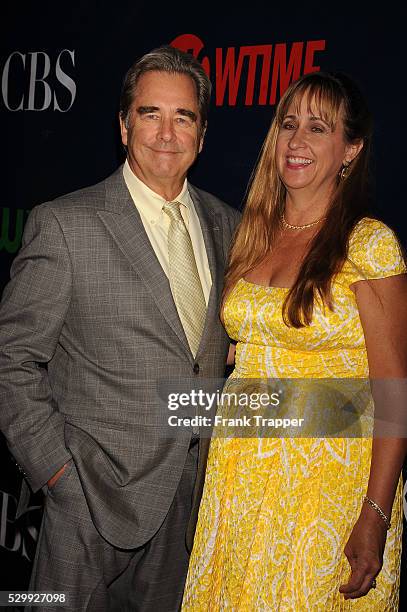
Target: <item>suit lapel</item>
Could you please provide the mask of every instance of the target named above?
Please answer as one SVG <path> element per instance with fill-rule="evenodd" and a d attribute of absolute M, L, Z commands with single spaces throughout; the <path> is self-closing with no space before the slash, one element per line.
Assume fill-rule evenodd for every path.
<path fill-rule="evenodd" d="M 139 213 L 126 187 L 122 174 L 122 167 L 106 181 L 105 211 L 97 211 L 99 216 L 114 240 L 137 274 L 147 286 L 161 313 L 173 330 L 186 350 L 190 353 L 189 347 L 172 295 L 168 279 L 163 270 L 157 258 L 146 233 Z"/>
<path fill-rule="evenodd" d="M 224 260 L 223 255 L 223 245 L 222 238 L 223 234 L 221 225 L 222 221 L 221 216 L 217 214 L 211 206 L 204 202 L 196 189 L 189 184 L 189 191 L 198 215 L 205 244 L 212 281 L 212 285 L 209 297 L 206 318 L 203 332 L 197 356 L 204 351 L 205 342 L 210 338 L 210 329 L 213 322 L 219 315 L 219 300 L 223 285 Z"/>

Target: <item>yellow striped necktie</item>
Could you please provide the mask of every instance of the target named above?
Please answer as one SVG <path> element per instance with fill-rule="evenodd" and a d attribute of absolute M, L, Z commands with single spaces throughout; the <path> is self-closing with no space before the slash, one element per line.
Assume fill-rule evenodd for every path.
<path fill-rule="evenodd" d="M 181 322 L 183 326 L 192 354 L 196 356 L 204 327 L 206 312 L 206 303 L 197 267 L 190 236 L 181 214 L 179 201 L 164 203 L 163 210 L 170 219 L 168 234 L 169 276 L 171 289 Z"/>

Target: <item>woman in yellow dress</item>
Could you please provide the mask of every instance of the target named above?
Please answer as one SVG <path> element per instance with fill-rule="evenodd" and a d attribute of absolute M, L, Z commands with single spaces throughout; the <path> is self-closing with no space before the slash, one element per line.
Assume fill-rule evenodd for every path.
<path fill-rule="evenodd" d="M 397 382 L 407 376 L 407 290 L 406 269 L 397 239 L 389 227 L 367 215 L 367 177 L 371 122 L 365 103 L 354 83 L 343 75 L 316 73 L 303 76 L 286 91 L 279 104 L 252 181 L 243 218 L 232 249 L 221 314 L 230 337 L 236 341 L 235 368 L 225 387 L 231 389 L 248 379 L 365 379 Z M 207 473 L 183 604 L 183 611 L 278 611 L 397 610 L 402 522 L 402 492 L 400 474 L 407 444 L 403 436 L 317 437 L 213 437 L 208 460 Z"/>

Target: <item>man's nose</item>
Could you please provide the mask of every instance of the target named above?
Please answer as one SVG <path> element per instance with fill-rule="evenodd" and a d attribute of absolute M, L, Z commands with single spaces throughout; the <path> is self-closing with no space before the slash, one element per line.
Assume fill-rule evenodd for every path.
<path fill-rule="evenodd" d="M 172 120 L 169 118 L 162 118 L 160 125 L 158 134 L 158 138 L 163 141 L 168 142 L 174 139 L 175 135 L 174 126 Z"/>

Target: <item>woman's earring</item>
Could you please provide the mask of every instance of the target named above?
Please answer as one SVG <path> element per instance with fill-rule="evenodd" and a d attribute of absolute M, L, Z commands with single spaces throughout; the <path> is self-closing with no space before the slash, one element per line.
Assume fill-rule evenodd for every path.
<path fill-rule="evenodd" d="M 345 180 L 348 176 L 350 172 L 350 162 L 344 162 L 342 168 L 339 173 L 340 179 L 341 181 Z"/>

